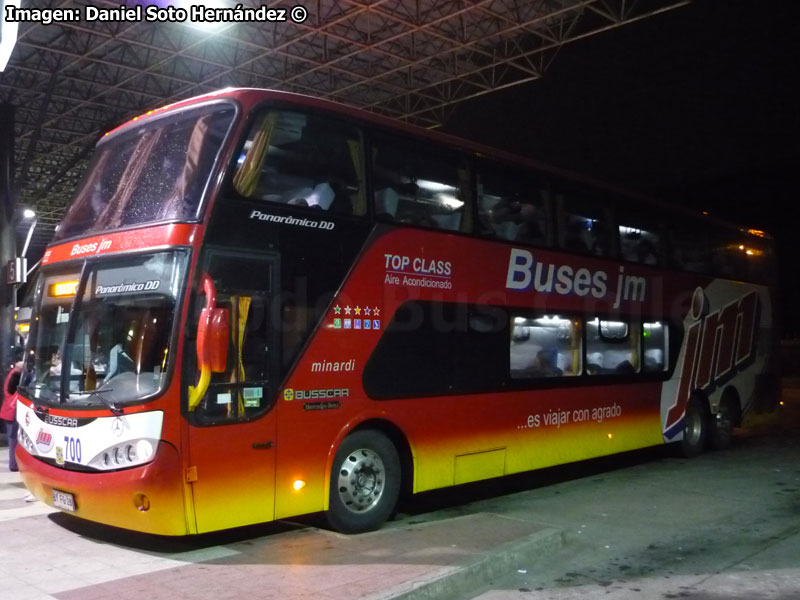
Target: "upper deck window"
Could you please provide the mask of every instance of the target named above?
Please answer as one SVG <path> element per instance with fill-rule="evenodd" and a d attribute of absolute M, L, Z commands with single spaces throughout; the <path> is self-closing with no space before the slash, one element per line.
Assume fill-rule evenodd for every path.
<path fill-rule="evenodd" d="M 496 166 L 481 166 L 478 172 L 478 223 L 480 232 L 501 239 L 529 244 L 550 245 L 550 206 L 544 186 L 531 177 L 517 171 L 503 169 Z"/>
<path fill-rule="evenodd" d="M 558 195 L 559 246 L 567 251 L 598 256 L 611 256 L 610 217 L 610 206 L 600 198 L 590 199 L 579 192 L 574 195 L 570 192 L 567 196 Z"/>
<path fill-rule="evenodd" d="M 632 202 L 619 202 L 617 206 L 617 223 L 621 257 L 625 260 L 651 265 L 655 265 L 661 262 L 664 251 L 664 246 L 660 221 L 664 219 L 655 211 L 646 209 Z"/>
<path fill-rule="evenodd" d="M 364 214 L 366 206 L 363 145 L 360 130 L 350 125 L 320 116 L 295 112 L 274 110 L 265 113 L 255 120 L 248 134 L 233 181 L 236 191 L 246 197 L 340 214 Z"/>
<path fill-rule="evenodd" d="M 431 148 L 429 144 L 417 145 L 404 140 L 381 136 L 372 144 L 375 212 L 378 219 L 439 229 L 457 231 L 466 229 L 468 212 L 466 208 L 467 190 L 469 186 L 468 172 L 463 158 L 439 148 Z"/>
<path fill-rule="evenodd" d="M 234 116 L 234 107 L 218 104 L 187 111 L 183 111 L 125 129 L 99 143 L 88 171 L 76 194 L 73 202 L 55 236 L 57 240 L 153 222 L 196 219 L 201 201 L 219 152 Z"/>

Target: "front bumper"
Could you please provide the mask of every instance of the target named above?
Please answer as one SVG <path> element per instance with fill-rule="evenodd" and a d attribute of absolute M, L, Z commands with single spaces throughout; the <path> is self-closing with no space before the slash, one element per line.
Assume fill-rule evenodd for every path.
<path fill-rule="evenodd" d="M 52 488 L 74 495 L 77 510 L 69 513 L 81 518 L 117 527 L 143 532 L 162 535 L 185 535 L 189 533 L 184 502 L 184 492 L 182 470 L 179 454 L 173 446 L 160 442 L 154 461 L 146 465 L 113 472 L 88 472 L 72 471 L 54 466 L 32 456 L 19 445 L 16 454 L 21 476 L 26 487 L 41 501 L 53 506 Z M 143 511 L 136 507 L 135 498 L 143 493 L 149 501 L 149 510 Z"/>

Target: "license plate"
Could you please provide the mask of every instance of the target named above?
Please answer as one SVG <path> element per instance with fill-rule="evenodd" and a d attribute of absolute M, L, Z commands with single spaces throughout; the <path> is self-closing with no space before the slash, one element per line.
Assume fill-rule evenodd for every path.
<path fill-rule="evenodd" d="M 54 489 L 52 489 L 52 494 L 53 506 L 60 509 L 72 512 L 75 512 L 76 508 L 74 496 L 72 494 Z"/>

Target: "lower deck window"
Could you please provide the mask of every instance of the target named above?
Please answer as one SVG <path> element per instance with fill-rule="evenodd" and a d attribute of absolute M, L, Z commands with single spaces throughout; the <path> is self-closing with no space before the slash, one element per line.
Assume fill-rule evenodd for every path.
<path fill-rule="evenodd" d="M 666 323 L 661 321 L 646 322 L 643 323 L 642 339 L 643 357 L 643 371 L 649 373 L 666 371 L 669 367 L 668 362 L 668 337 L 669 329 Z"/>
<path fill-rule="evenodd" d="M 549 377 L 574 376 L 581 374 L 581 344 L 580 321 L 572 318 L 545 315 L 540 317 L 532 318 L 517 316 L 513 317 L 513 326 L 510 344 L 510 374 L 513 379 L 544 378 Z"/>
<path fill-rule="evenodd" d="M 409 301 L 398 308 L 365 366 L 363 378 L 364 388 L 370 398 L 378 399 L 475 393 L 556 385 L 566 381 L 587 383 L 598 375 L 637 379 L 647 374 L 664 373 L 668 368 L 668 325 L 666 321 L 625 320 L 564 314 L 545 314 L 520 308 L 417 301 Z"/>
<path fill-rule="evenodd" d="M 606 374 L 625 374 L 638 373 L 640 369 L 639 330 L 638 323 L 631 323 L 615 320 L 603 320 L 597 318 L 586 321 L 586 373 L 591 375 Z"/>

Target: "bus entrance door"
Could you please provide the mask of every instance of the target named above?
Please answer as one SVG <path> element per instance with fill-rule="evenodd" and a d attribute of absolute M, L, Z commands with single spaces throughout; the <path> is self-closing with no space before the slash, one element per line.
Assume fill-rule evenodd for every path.
<path fill-rule="evenodd" d="M 200 312 L 198 331 L 196 384 L 189 386 L 189 406 L 192 414 L 189 420 L 187 481 L 190 485 L 198 533 L 269 521 L 274 519 L 275 448 L 276 416 L 273 408 L 276 346 L 275 321 L 271 316 L 272 284 L 276 262 L 274 257 L 257 257 L 224 251 L 211 251 L 207 256 L 202 282 L 205 292 L 200 298 L 205 307 Z"/>
<path fill-rule="evenodd" d="M 236 527 L 247 524 L 271 521 L 274 516 L 275 448 L 275 418 L 273 410 L 252 422 L 223 425 L 216 427 L 189 427 L 190 466 L 187 470 L 187 481 L 190 481 L 197 531 L 200 533 Z"/>

